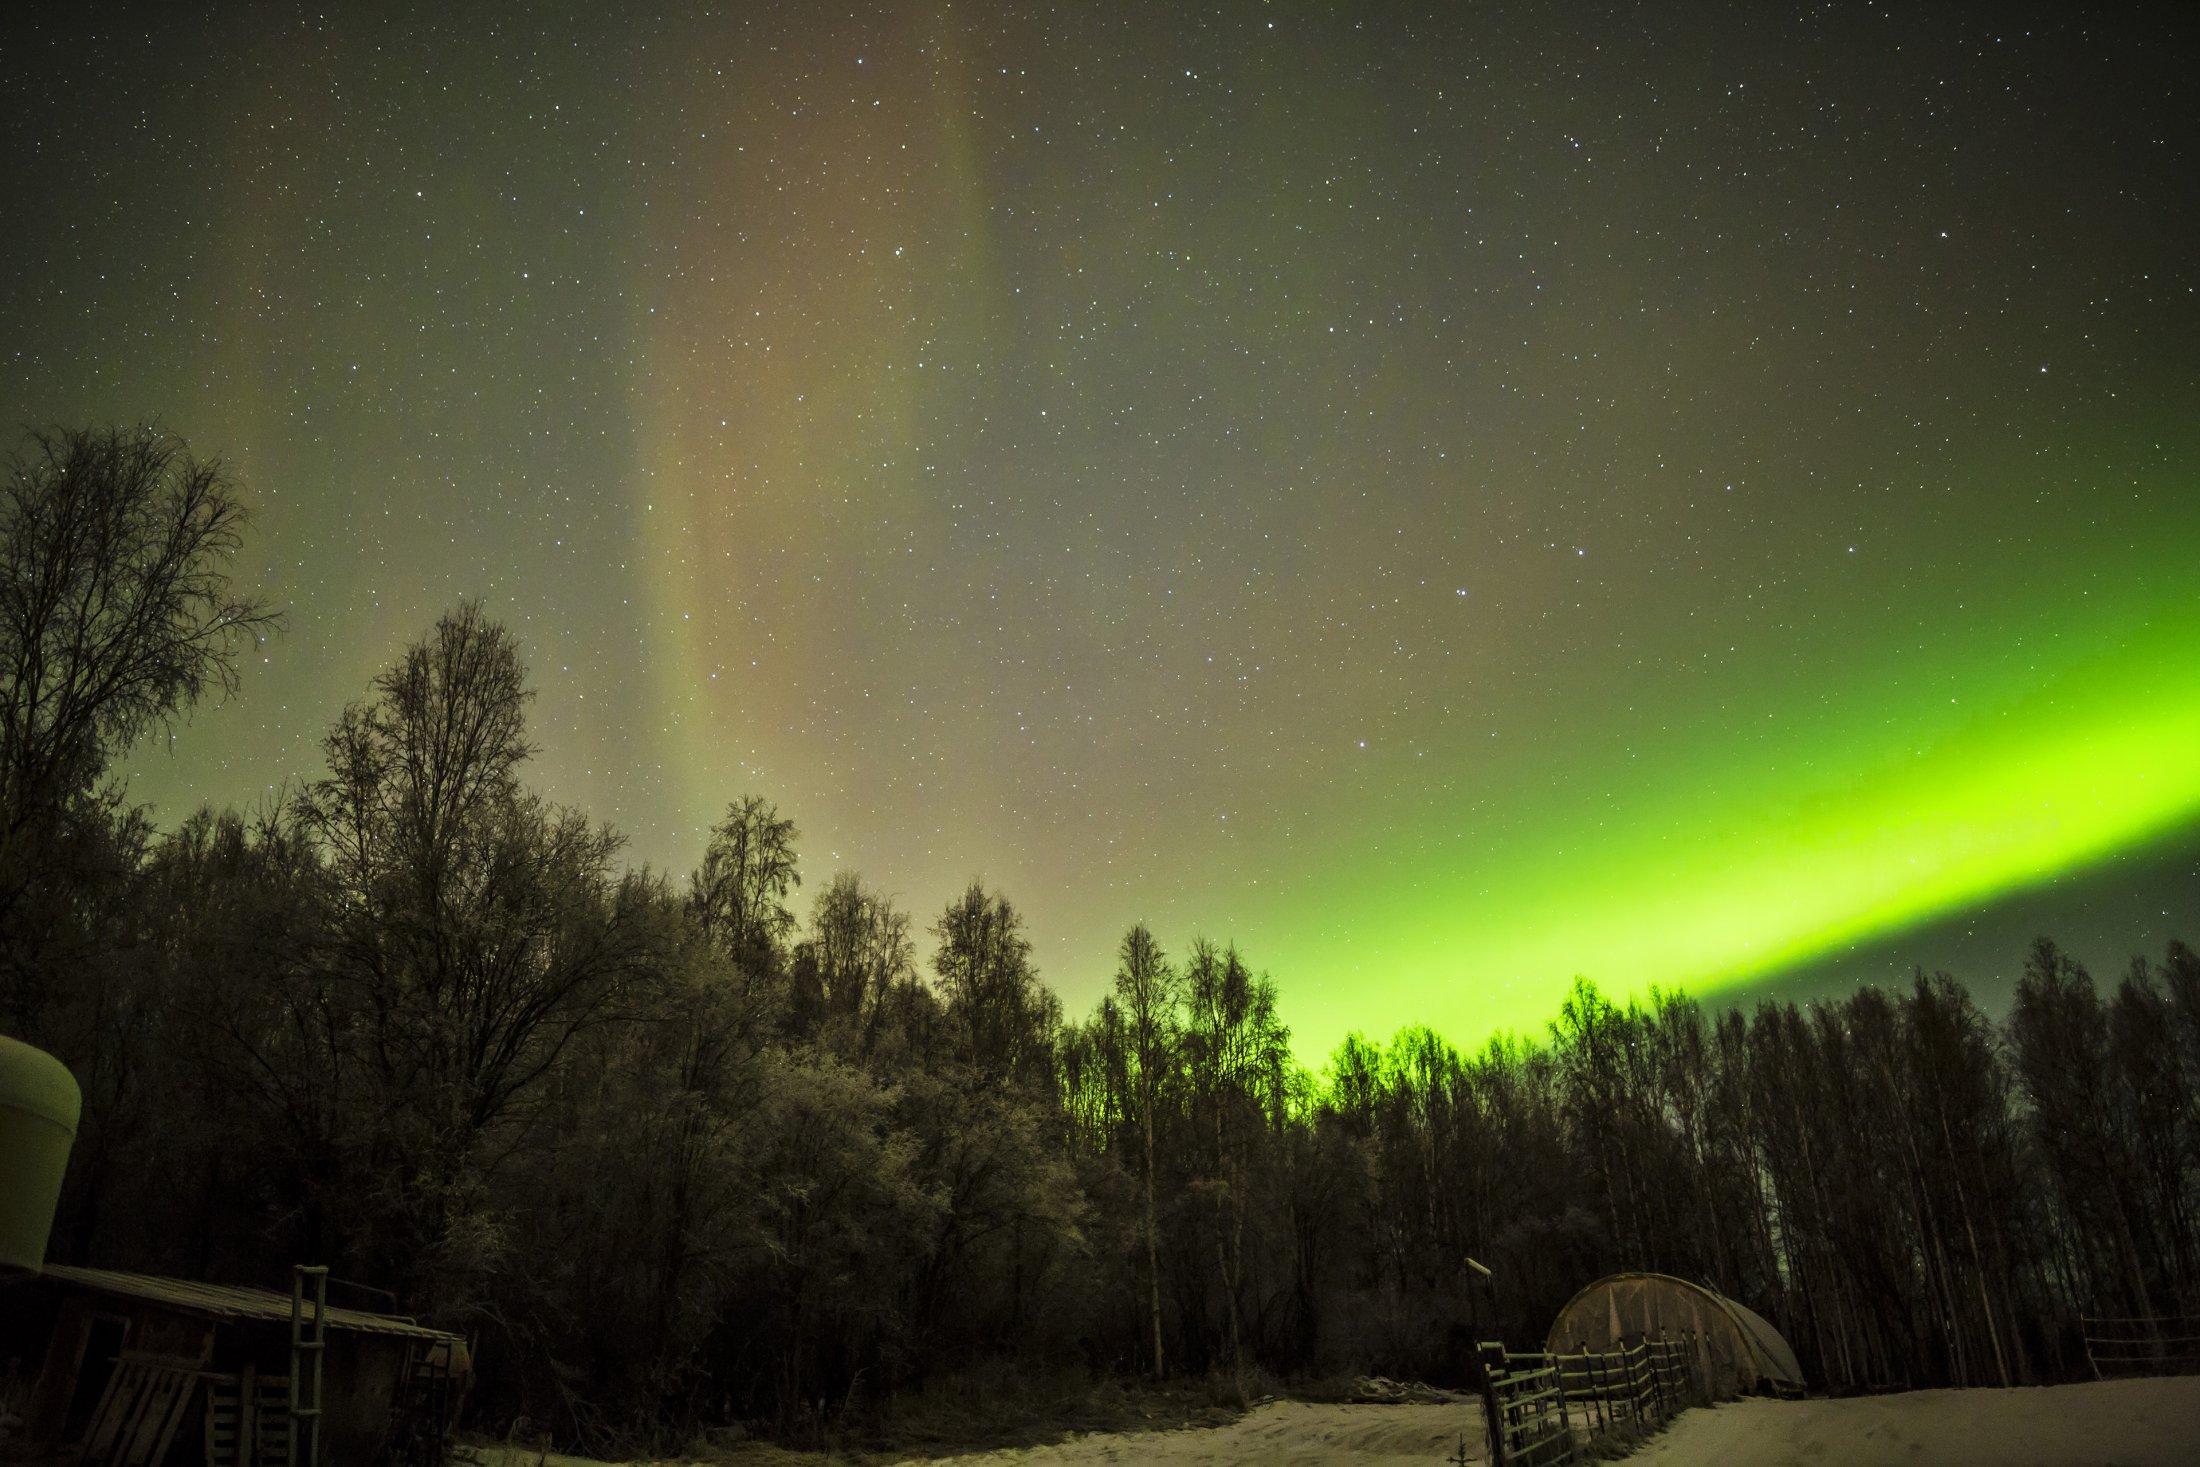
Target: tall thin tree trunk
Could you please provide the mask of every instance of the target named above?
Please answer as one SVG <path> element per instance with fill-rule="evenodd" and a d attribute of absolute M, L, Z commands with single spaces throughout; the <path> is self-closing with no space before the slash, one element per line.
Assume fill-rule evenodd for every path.
<path fill-rule="evenodd" d="M 1994 1308 L 1988 1290 L 1985 1266 L 1970 1205 L 1965 1196 L 1950 1126 L 1943 1106 L 1939 1115 L 1956 1193 L 1956 1206 L 1962 1216 L 1987 1331 L 2001 1387 L 2008 1388 L 2012 1383 L 2008 1361 L 2004 1350 Z"/>
<path fill-rule="evenodd" d="M 1149 1281 L 1149 1297 L 1155 1379 L 1166 1379 L 1161 1302 L 1159 1287 L 1157 1230 L 1155 1188 L 1155 1131 L 1150 1094 L 1143 1105 L 1145 1166 L 1144 1222 Z"/>
<path fill-rule="evenodd" d="M 1236 1191 L 1236 1179 L 1229 1174 L 1224 1138 L 1221 1100 L 1219 1085 L 1214 1110 L 1215 1170 L 1218 1182 L 1215 1248 L 1219 1275 L 1224 1288 L 1233 1383 L 1242 1399 L 1243 1392 L 1243 1358 L 1237 1294 L 1237 1279 L 1231 1256 L 1241 1241 L 1242 1209 Z M 1225 1235 L 1223 1209 L 1227 1206 L 1237 1214 L 1237 1226 Z"/>

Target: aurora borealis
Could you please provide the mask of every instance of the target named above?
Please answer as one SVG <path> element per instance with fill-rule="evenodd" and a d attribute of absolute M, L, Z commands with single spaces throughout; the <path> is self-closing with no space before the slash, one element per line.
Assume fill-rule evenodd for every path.
<path fill-rule="evenodd" d="M 1877 7 L 1019 6 L 734 6 L 713 14 L 228 8 L 11 23 L 0 58 L 10 232 L 0 259 L 0 415 L 10 423 L 154 418 L 234 465 L 259 509 L 250 572 L 291 618 L 243 688 L 132 765 L 162 821 L 314 774 L 319 734 L 397 648 L 464 594 L 520 630 L 537 686 L 535 784 L 624 830 L 631 859 L 685 872 L 728 799 L 755 790 L 800 822 L 806 885 L 851 865 L 926 921 L 974 873 L 1011 894 L 1073 1013 L 1100 993 L 1125 926 L 1234 939 L 1277 980 L 1303 1056 L 1418 1020 L 1463 1041 L 1544 1021 L 1577 971 L 1621 993 L 1679 981 L 1712 995 L 1969 911 L 2012 969 L 2066 880 L 2153 852 L 2070 939 L 2101 967 L 2193 930 L 2200 847 L 2200 257 L 2192 35 L 2131 13 L 1891 14 Z"/>

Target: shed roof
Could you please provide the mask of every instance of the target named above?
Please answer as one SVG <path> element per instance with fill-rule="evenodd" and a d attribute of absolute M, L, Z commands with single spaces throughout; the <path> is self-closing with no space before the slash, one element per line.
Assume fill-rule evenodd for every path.
<path fill-rule="evenodd" d="M 291 1296 L 248 1286 L 225 1285 L 58 1264 L 46 1264 L 42 1277 L 109 1295 L 139 1299 L 204 1317 L 289 1322 L 292 1312 Z M 408 1317 L 331 1306 L 327 1307 L 327 1329 L 438 1341 L 457 1339 L 452 1333 L 423 1326 Z M 304 1315 L 311 1320 L 316 1310 L 311 1298 L 304 1301 Z"/>

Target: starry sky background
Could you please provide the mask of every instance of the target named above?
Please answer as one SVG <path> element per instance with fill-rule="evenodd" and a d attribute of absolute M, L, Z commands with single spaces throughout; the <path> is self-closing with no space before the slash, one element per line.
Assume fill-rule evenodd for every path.
<path fill-rule="evenodd" d="M 617 6 L 94 7 L 0 32 L 0 421 L 158 421 L 233 465 L 258 508 L 246 574 L 290 613 L 238 696 L 131 761 L 162 822 L 317 772 L 319 735 L 403 643 L 468 595 L 520 632 L 537 689 L 535 784 L 624 830 L 630 859 L 684 873 L 729 798 L 756 790 L 799 820 L 807 881 L 851 865 L 927 921 L 975 873 L 1026 911 L 1043 974 L 1078 1013 L 1101 992 L 1126 925 L 1234 939 L 1277 980 L 1302 1055 L 1423 1020 L 1463 1042 L 1547 1020 L 1574 972 L 1623 993 L 1678 981 L 1707 996 L 1812 995 L 1946 965 L 1998 1007 L 2035 932 L 2054 931 L 2103 974 L 2200 927 L 2200 222 L 2193 34 L 2125 7 L 992 4 L 743 5 L 650 18 Z"/>

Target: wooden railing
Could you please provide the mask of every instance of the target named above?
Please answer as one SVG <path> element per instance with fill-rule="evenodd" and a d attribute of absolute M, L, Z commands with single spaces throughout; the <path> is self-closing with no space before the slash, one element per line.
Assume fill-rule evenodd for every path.
<path fill-rule="evenodd" d="M 1689 1405 L 1703 1403 L 1709 1396 L 1698 1371 L 1699 1343 L 1691 1336 L 1647 1338 L 1608 1352 L 1515 1352 L 1494 1341 L 1480 1344 L 1487 1387 L 1483 1395 L 1492 1462 L 1508 1467 L 1545 1467 L 1554 1463 L 1575 1463 L 1583 1450 L 1606 1438 L 1633 1438 L 1657 1429 Z"/>
<path fill-rule="evenodd" d="M 2102 1318 L 2080 1316 L 2088 1360 L 2097 1377 L 2200 1373 L 2200 1319 L 2192 1316 L 2158 1316 Z"/>

